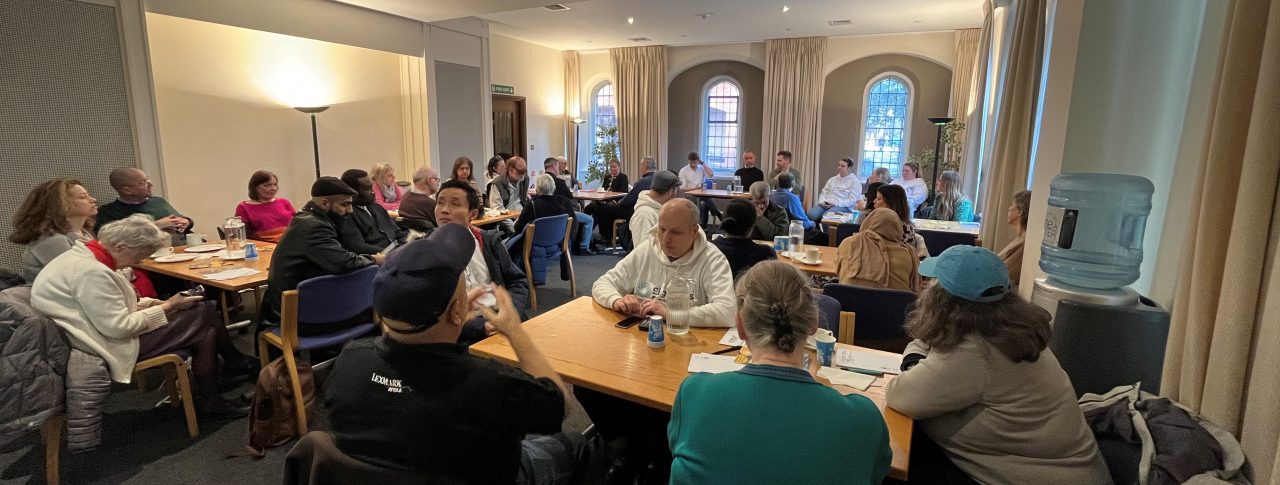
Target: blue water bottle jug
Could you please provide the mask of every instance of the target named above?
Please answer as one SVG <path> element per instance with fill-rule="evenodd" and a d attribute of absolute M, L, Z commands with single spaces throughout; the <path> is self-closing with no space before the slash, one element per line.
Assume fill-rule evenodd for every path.
<path fill-rule="evenodd" d="M 1138 176 L 1095 173 L 1069 173 L 1056 176 L 1051 184 L 1041 249 L 1040 267 L 1051 278 L 1070 285 L 1094 289 L 1113 289 L 1129 285 L 1138 279 L 1143 255 L 1142 245 L 1154 187 L 1148 179 Z"/>

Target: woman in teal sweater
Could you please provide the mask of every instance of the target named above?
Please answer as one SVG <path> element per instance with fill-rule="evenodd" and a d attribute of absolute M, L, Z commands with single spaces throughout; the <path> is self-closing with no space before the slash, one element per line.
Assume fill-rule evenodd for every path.
<path fill-rule="evenodd" d="M 930 219 L 961 222 L 974 222 L 974 209 L 973 202 L 961 190 L 961 184 L 958 172 L 945 170 L 935 184 L 936 195 Z"/>
<path fill-rule="evenodd" d="M 880 484 L 892 459 L 886 424 L 874 403 L 862 395 L 844 395 L 816 381 L 805 367 L 805 340 L 817 330 L 817 307 L 803 275 L 790 264 L 765 260 L 741 275 L 737 284 L 737 331 L 753 351 L 752 362 L 735 373 L 689 375 L 676 396 L 668 429 L 668 438 L 673 457 L 670 484 L 732 483 L 737 484 L 818 483 Z"/>

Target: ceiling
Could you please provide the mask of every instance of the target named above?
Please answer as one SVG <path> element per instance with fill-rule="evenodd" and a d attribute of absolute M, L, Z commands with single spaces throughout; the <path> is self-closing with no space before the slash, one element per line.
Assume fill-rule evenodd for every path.
<path fill-rule="evenodd" d="M 348 3 L 422 21 L 432 21 L 473 15 L 489 20 L 491 31 L 561 50 L 590 50 L 639 45 L 687 45 L 759 41 L 772 38 L 874 34 L 937 31 L 981 27 L 983 0 L 602 0 L 562 1 L 570 10 L 554 12 L 542 7 L 555 0 L 340 0 Z M 850 25 L 828 26 L 831 20 L 851 20 Z M 631 41 L 638 37 L 648 37 L 651 41 Z M 634 18 L 634 24 L 628 24 L 627 17 Z M 784 4 L 790 11 L 782 12 Z"/>

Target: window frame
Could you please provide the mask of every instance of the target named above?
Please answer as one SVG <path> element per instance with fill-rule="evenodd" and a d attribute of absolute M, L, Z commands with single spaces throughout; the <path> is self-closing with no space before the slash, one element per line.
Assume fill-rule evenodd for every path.
<path fill-rule="evenodd" d="M 902 144 L 901 159 L 898 164 L 899 172 L 893 175 L 895 180 L 900 177 L 902 164 L 906 163 L 909 155 L 911 131 L 916 90 L 910 78 L 904 73 L 897 71 L 887 71 L 878 74 L 870 79 L 862 91 L 862 110 L 856 134 L 858 141 L 858 153 L 855 162 L 857 166 L 854 173 L 864 180 L 871 174 L 861 172 L 866 151 L 865 140 L 866 140 L 867 122 L 871 90 L 880 82 L 888 78 L 892 78 L 902 83 L 907 88 L 907 99 Z"/>
<path fill-rule="evenodd" d="M 717 75 L 707 81 L 700 91 L 699 146 L 699 154 L 704 157 L 708 155 L 708 148 L 707 139 L 709 131 L 710 90 L 722 82 L 727 82 L 737 89 L 737 114 L 735 124 L 737 129 L 736 142 L 736 156 L 733 162 L 733 167 L 729 169 L 713 169 L 715 176 L 732 176 L 740 166 L 740 159 L 743 153 L 744 140 L 742 127 L 743 123 L 745 93 L 741 83 L 731 75 Z"/>
<path fill-rule="evenodd" d="M 611 79 L 603 79 L 590 88 L 588 92 L 589 98 L 588 116 L 586 125 L 587 135 L 584 139 L 586 143 L 585 156 L 578 164 L 577 171 L 578 180 L 585 180 L 589 161 L 592 159 L 596 138 L 597 119 L 600 108 L 598 101 L 599 92 L 606 87 L 613 89 L 614 85 Z M 614 127 L 617 123 L 617 98 L 616 89 L 610 94 L 614 109 Z"/>

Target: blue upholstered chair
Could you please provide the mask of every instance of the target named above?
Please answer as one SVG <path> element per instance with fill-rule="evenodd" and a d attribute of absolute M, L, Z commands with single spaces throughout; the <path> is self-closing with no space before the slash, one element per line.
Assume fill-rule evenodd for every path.
<path fill-rule="evenodd" d="M 374 322 L 361 323 L 335 332 L 316 336 L 300 337 L 297 332 L 300 325 L 333 323 L 349 320 L 369 310 L 372 305 L 372 283 L 377 271 L 377 266 L 369 266 L 346 274 L 322 276 L 301 281 L 296 290 L 286 291 L 282 293 L 280 326 L 259 334 L 259 356 L 264 369 L 269 363 L 268 345 L 273 346 L 282 350 L 293 391 L 293 396 L 303 396 L 295 354 L 303 351 L 340 345 L 370 332 L 375 326 Z M 307 419 L 303 399 L 294 399 L 295 411 L 299 432 L 303 434 L 307 433 Z"/>
<path fill-rule="evenodd" d="M 972 234 L 918 229 L 917 234 L 924 238 L 925 244 L 931 257 L 936 257 L 950 247 L 958 245 L 975 245 L 977 240 L 977 236 Z"/>
<path fill-rule="evenodd" d="M 853 312 L 857 318 L 856 340 L 859 346 L 900 353 L 910 341 L 904 326 L 907 314 L 914 308 L 917 296 L 914 292 L 890 289 L 877 289 L 834 283 L 824 285 L 823 294 L 834 298 L 839 301 L 842 312 Z"/>
<path fill-rule="evenodd" d="M 574 226 L 569 222 L 573 220 L 570 216 L 550 216 L 537 219 L 527 225 L 524 232 L 522 256 L 524 267 L 529 283 L 531 309 L 537 310 L 537 285 L 545 284 L 548 262 L 557 260 L 567 265 L 571 288 L 571 297 L 576 295 L 576 277 L 573 271 L 569 245 L 572 240 L 570 233 Z"/>

